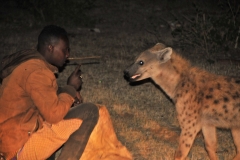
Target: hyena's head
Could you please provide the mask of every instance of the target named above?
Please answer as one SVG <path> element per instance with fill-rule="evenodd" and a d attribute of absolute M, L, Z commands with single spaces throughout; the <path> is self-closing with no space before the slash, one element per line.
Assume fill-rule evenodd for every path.
<path fill-rule="evenodd" d="M 144 79 L 151 78 L 155 76 L 161 72 L 161 68 L 163 69 L 162 65 L 163 66 L 166 63 L 171 59 L 172 49 L 173 48 L 167 47 L 164 44 L 158 43 L 156 45 L 149 49 L 143 52 L 136 58 L 135 62 L 126 69 L 124 71 L 124 76 L 130 81 L 139 81 Z"/>

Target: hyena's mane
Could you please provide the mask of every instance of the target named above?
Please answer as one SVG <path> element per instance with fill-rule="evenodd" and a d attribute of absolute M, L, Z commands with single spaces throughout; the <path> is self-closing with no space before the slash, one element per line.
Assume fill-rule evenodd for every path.
<path fill-rule="evenodd" d="M 180 55 L 180 54 L 173 50 L 170 61 L 171 61 L 171 63 L 176 72 L 181 75 L 185 75 L 192 67 L 191 63 Z"/>

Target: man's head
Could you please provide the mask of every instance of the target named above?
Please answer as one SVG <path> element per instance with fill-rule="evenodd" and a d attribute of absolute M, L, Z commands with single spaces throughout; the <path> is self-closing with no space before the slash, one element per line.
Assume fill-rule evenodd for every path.
<path fill-rule="evenodd" d="M 38 42 L 37 49 L 39 52 L 39 53 L 43 55 L 47 62 L 57 67 L 62 67 L 66 61 L 69 56 L 70 50 L 69 45 L 69 41 L 67 33 L 63 28 L 53 25 L 48 25 L 43 29 L 38 37 Z"/>

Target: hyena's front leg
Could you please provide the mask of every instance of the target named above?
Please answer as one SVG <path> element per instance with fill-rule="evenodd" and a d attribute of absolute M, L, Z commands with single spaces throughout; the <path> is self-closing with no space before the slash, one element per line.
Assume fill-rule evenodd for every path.
<path fill-rule="evenodd" d="M 185 159 L 187 156 L 193 143 L 195 138 L 197 134 L 200 130 L 200 127 L 187 126 L 183 126 L 185 127 L 182 127 L 182 130 L 180 136 L 178 149 L 176 151 L 175 156 L 175 160 L 185 160 Z"/>
<path fill-rule="evenodd" d="M 217 144 L 216 128 L 217 127 L 207 125 L 203 125 L 205 126 L 202 126 L 202 130 L 204 138 L 205 144 L 206 149 L 211 160 L 218 160 L 218 158 L 216 154 Z"/>
<path fill-rule="evenodd" d="M 231 130 L 234 142 L 235 145 L 237 150 L 237 154 L 234 158 L 234 160 L 239 160 L 240 158 L 240 128 L 235 128 L 231 129 Z"/>

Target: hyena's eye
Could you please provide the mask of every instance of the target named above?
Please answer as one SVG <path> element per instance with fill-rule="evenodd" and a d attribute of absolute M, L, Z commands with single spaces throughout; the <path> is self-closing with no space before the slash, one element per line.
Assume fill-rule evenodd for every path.
<path fill-rule="evenodd" d="M 145 63 L 143 61 L 139 61 L 138 63 L 139 65 L 143 65 Z"/>

